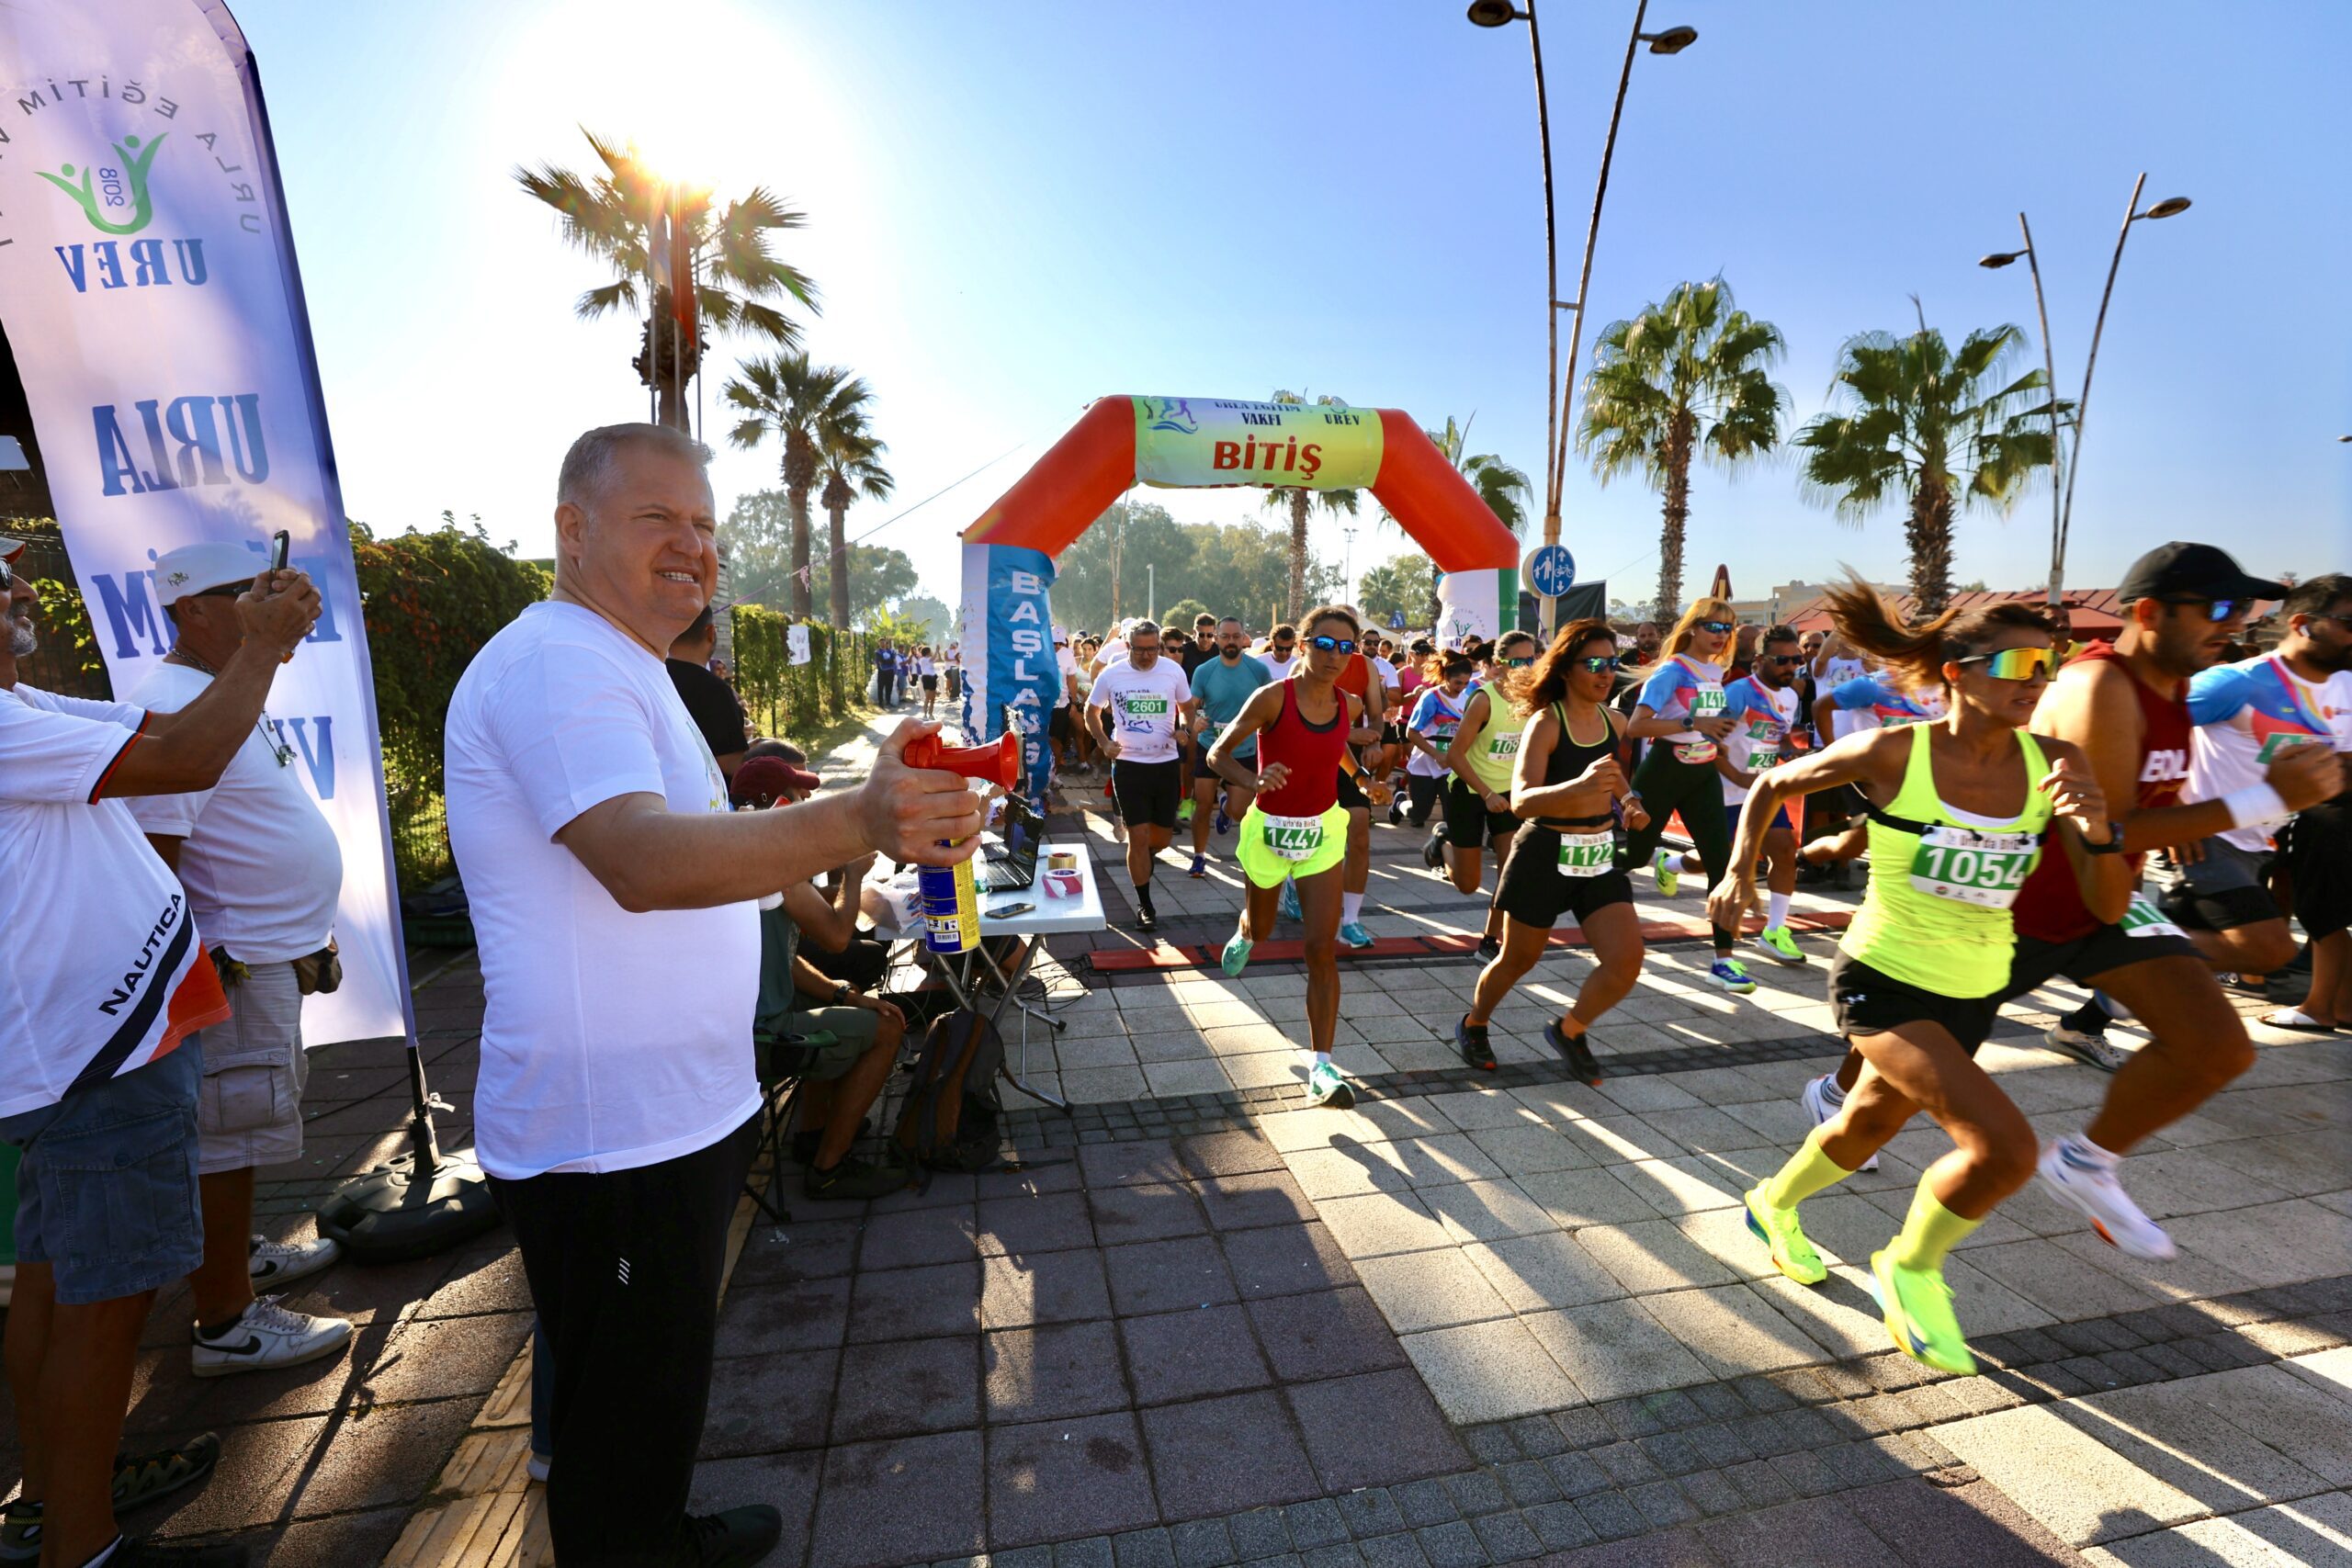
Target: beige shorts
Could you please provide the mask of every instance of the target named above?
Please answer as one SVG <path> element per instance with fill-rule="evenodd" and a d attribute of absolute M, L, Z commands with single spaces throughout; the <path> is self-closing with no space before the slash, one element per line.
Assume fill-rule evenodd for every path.
<path fill-rule="evenodd" d="M 292 962 L 250 964 L 248 977 L 226 988 L 232 1017 L 200 1032 L 204 1075 L 198 1092 L 198 1174 L 212 1174 L 281 1163 L 300 1157 L 303 1148 L 302 1092 L 307 1081 L 307 1062 L 300 1040 L 300 996 Z"/>

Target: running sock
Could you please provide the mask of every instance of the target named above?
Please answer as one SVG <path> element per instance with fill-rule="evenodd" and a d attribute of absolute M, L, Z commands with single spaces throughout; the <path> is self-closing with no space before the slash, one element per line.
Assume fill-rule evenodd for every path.
<path fill-rule="evenodd" d="M 1800 1202 L 1853 1174 L 1830 1157 L 1820 1148 L 1818 1127 L 1810 1134 L 1802 1147 L 1774 1175 L 1763 1183 L 1759 1193 L 1765 1202 L 1777 1209 L 1792 1209 Z"/>
<path fill-rule="evenodd" d="M 1359 919 L 1365 894 L 1359 892 L 1342 893 L 1342 923 L 1352 923 Z"/>
<path fill-rule="evenodd" d="M 1771 891 L 1769 895 L 1766 922 L 1768 928 L 1781 928 L 1785 926 L 1790 910 L 1792 895 Z"/>
<path fill-rule="evenodd" d="M 1926 1270 L 1939 1270 L 1950 1249 L 1981 1225 L 1984 1221 L 1966 1219 L 1951 1213 L 1931 1193 L 1928 1178 L 1923 1174 L 1903 1227 L 1888 1247 L 1890 1261 L 1901 1268 Z"/>
<path fill-rule="evenodd" d="M 2086 1131 L 2064 1135 L 2060 1141 L 2063 1147 L 2075 1156 L 2081 1165 L 2095 1167 L 2103 1174 L 2112 1175 L 2122 1156 L 2094 1143 Z"/>
<path fill-rule="evenodd" d="M 1330 1052 L 1318 1050 L 1313 1053 L 1314 1065 L 1320 1066 L 1332 1066 L 1332 1055 Z"/>
<path fill-rule="evenodd" d="M 1824 1079 L 1820 1092 L 1820 1097 L 1826 1104 L 1833 1108 L 1841 1107 L 1847 1097 L 1847 1090 L 1838 1083 L 1837 1076 L 1833 1073 Z"/>
<path fill-rule="evenodd" d="M 2081 1032 L 2102 1033 L 2111 1021 L 2095 996 L 2060 1021 L 2065 1027 Z"/>

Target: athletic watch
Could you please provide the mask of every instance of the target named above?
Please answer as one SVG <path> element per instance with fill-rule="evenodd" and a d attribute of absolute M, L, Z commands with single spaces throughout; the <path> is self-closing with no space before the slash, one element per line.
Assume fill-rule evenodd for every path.
<path fill-rule="evenodd" d="M 2084 847 L 2087 852 L 2094 854 L 2114 854 L 2124 852 L 2124 831 L 2120 824 L 2110 819 L 2109 824 L 2110 839 L 2103 843 L 2093 843 L 2086 840 Z"/>
<path fill-rule="evenodd" d="M 853 992 L 854 988 L 848 981 L 840 981 L 829 1005 L 839 1006 L 843 1004 Z"/>

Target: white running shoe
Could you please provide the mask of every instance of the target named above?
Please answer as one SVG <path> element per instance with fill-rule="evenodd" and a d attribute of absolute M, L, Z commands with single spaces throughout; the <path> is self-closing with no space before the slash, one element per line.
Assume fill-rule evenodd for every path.
<path fill-rule="evenodd" d="M 2062 1021 L 2045 1032 L 2045 1043 L 2053 1051 L 2072 1056 L 2101 1071 L 2114 1073 L 2130 1059 L 2130 1054 L 2110 1043 L 2104 1034 L 2069 1028 Z"/>
<path fill-rule="evenodd" d="M 274 1291 L 331 1267 L 342 1256 L 339 1242 L 322 1236 L 307 1242 L 273 1242 L 257 1235 L 251 1239 L 249 1274 L 257 1294 L 266 1290 Z"/>
<path fill-rule="evenodd" d="M 1807 1081 L 1800 1095 L 1801 1103 L 1816 1127 L 1824 1124 L 1835 1115 L 1838 1107 L 1830 1103 L 1826 1097 L 1826 1089 L 1834 1079 L 1834 1075 L 1826 1075 Z M 1879 1166 L 1879 1156 L 1874 1151 L 1858 1169 L 1864 1171 L 1876 1170 Z"/>
<path fill-rule="evenodd" d="M 529 1453 L 526 1461 L 526 1474 L 530 1480 L 544 1483 L 548 1480 L 551 1465 L 551 1459 L 534 1450 Z"/>
<path fill-rule="evenodd" d="M 276 1295 L 265 1295 L 251 1303 L 237 1323 L 217 1337 L 209 1337 L 198 1328 L 192 1332 L 192 1372 L 200 1379 L 252 1371 L 290 1367 L 339 1353 L 352 1339 L 355 1325 L 348 1320 L 295 1313 L 280 1305 Z"/>
<path fill-rule="evenodd" d="M 2166 1233 L 2146 1216 L 2121 1188 L 2114 1174 L 2115 1158 L 2087 1147 L 2077 1135 L 2070 1134 L 2049 1144 L 2039 1160 L 2038 1172 L 2056 1195 L 2088 1217 L 2099 1236 L 2128 1256 L 2157 1262 L 2175 1258 L 2176 1247 Z"/>

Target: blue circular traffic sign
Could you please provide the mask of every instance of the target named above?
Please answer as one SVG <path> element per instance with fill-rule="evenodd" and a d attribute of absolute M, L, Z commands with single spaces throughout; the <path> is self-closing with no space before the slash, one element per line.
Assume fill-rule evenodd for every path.
<path fill-rule="evenodd" d="M 1575 559 L 1567 547 L 1555 544 L 1544 544 L 1529 553 L 1525 565 L 1526 577 L 1531 590 L 1540 596 L 1557 597 L 1568 592 L 1576 583 Z"/>

